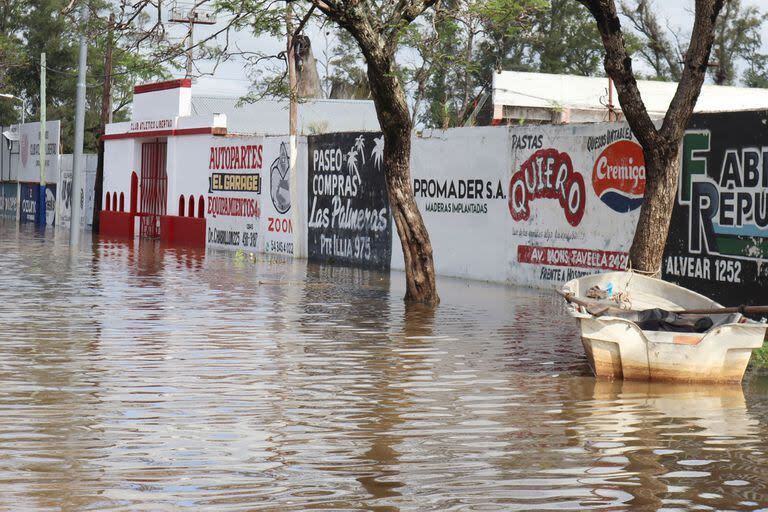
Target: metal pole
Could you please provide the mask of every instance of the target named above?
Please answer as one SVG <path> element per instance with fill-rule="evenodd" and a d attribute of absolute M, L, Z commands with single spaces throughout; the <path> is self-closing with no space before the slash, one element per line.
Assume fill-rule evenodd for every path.
<path fill-rule="evenodd" d="M 293 256 L 300 256 L 302 249 L 299 245 L 302 238 L 298 232 L 302 224 L 299 214 L 298 181 L 296 160 L 297 156 L 297 99 L 298 85 L 296 72 L 295 49 L 293 38 L 293 12 L 291 0 L 287 0 L 285 18 L 287 33 L 287 57 L 289 84 L 289 181 L 291 205 L 291 218 L 293 237 Z"/>
<path fill-rule="evenodd" d="M 189 31 L 187 41 L 187 47 L 186 54 L 187 52 L 186 69 L 186 74 L 185 78 L 192 78 L 193 49 L 194 43 L 193 37 L 194 25 L 194 9 L 189 14 Z"/>
<path fill-rule="evenodd" d="M 105 54 L 104 69 L 105 77 L 102 92 L 102 98 L 98 146 L 97 167 L 94 188 L 94 197 L 92 217 L 92 228 L 94 233 L 98 233 L 100 229 L 100 224 L 99 213 L 102 208 L 103 182 L 104 156 L 104 137 L 106 124 L 111 123 L 111 88 L 113 32 L 115 21 L 114 14 L 111 14 L 109 20 L 109 29 L 107 35 Z"/>
<path fill-rule="evenodd" d="M 45 195 L 46 186 L 45 177 L 46 139 L 46 54 L 41 52 L 40 75 L 40 138 L 38 151 L 39 155 L 40 183 L 38 190 L 38 196 L 37 207 L 40 211 L 36 212 L 37 225 L 45 226 L 46 222 Z"/>
<path fill-rule="evenodd" d="M 81 9 L 81 25 L 78 78 L 77 87 L 75 125 L 75 138 L 73 164 L 72 195 L 70 225 L 70 245 L 77 245 L 79 241 L 82 196 L 83 180 L 83 150 L 84 128 L 87 57 L 87 43 L 85 31 L 88 18 L 88 8 L 84 2 Z"/>

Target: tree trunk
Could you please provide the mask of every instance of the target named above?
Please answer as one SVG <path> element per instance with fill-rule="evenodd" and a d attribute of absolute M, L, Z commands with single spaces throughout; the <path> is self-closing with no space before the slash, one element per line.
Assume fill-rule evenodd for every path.
<path fill-rule="evenodd" d="M 100 212 L 102 208 L 103 182 L 104 172 L 104 152 L 105 146 L 102 138 L 105 133 L 105 126 L 110 120 L 110 112 L 112 108 L 112 99 L 111 88 L 113 33 L 113 29 L 115 21 L 114 14 L 111 14 L 109 20 L 109 30 L 107 36 L 105 55 L 104 71 L 105 77 L 102 92 L 102 99 L 98 137 L 98 153 L 97 168 L 94 189 L 94 195 L 92 228 L 92 232 L 98 234 L 100 230 Z"/>
<path fill-rule="evenodd" d="M 676 143 L 666 145 L 644 150 L 646 173 L 646 185 L 644 197 L 633 241 L 629 255 L 632 269 L 650 273 L 655 277 L 660 277 L 663 255 L 676 194 L 680 165 L 678 157 L 679 147 Z"/>
<path fill-rule="evenodd" d="M 402 246 L 407 285 L 405 300 L 433 305 L 439 304 L 439 297 L 437 293 L 431 241 L 413 194 L 410 171 L 411 135 L 412 124 L 404 93 L 394 72 L 394 60 L 384 58 L 382 63 L 384 68 L 372 65 L 369 60 L 368 74 L 372 95 L 376 106 L 377 114 L 384 138 L 384 166 L 391 211 Z"/>
<path fill-rule="evenodd" d="M 615 83 L 623 113 L 644 151 L 646 170 L 646 186 L 644 199 L 630 253 L 630 261 L 634 269 L 660 276 L 660 270 L 675 198 L 680 164 L 678 160 L 679 146 L 704 82 L 715 33 L 715 24 L 725 0 L 697 0 L 692 34 L 679 83 L 660 129 L 656 128 L 647 111 L 639 91 L 632 67 L 632 60 L 627 51 L 614 0 L 577 0 L 588 8 L 595 19 L 605 50 L 605 70 Z"/>

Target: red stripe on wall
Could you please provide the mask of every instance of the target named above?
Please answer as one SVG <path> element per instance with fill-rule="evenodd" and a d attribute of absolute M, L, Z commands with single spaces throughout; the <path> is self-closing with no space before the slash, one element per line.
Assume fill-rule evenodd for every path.
<path fill-rule="evenodd" d="M 185 79 L 179 79 L 160 82 L 134 86 L 134 94 L 139 94 L 179 88 L 191 88 L 191 79 L 183 78 Z"/>
<path fill-rule="evenodd" d="M 131 132 L 112 134 L 108 134 L 101 136 L 102 140 L 110 140 L 132 138 L 154 137 L 171 136 L 177 136 L 203 134 L 222 135 L 226 135 L 226 128 L 222 127 L 202 127 L 198 128 L 193 128 L 170 130 L 160 130 L 136 132 Z"/>

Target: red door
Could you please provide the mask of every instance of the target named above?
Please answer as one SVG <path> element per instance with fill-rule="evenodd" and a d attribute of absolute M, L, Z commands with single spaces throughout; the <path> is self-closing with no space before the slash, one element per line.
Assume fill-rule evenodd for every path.
<path fill-rule="evenodd" d="M 167 191 L 167 185 L 166 162 L 167 146 L 166 142 L 155 141 L 142 143 L 141 181 L 140 237 L 155 239 L 160 237 L 160 216 L 166 215 Z"/>

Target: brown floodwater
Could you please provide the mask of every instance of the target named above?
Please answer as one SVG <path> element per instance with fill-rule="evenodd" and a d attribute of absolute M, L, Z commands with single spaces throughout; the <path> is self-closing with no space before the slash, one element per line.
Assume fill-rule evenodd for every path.
<path fill-rule="evenodd" d="M 5 222 L 0 230 L 0 510 L 407 510 L 547 510 L 556 509 L 651 510 L 757 510 L 768 506 L 768 379 L 752 375 L 742 386 L 680 386 L 596 381 L 590 374 L 575 329 L 554 293 L 444 278 L 439 282 L 442 304 L 434 311 L 403 306 L 404 276 L 317 265 L 260 255 L 252 258 L 155 246 L 86 240 L 71 252 L 65 233 L 43 234 Z"/>

